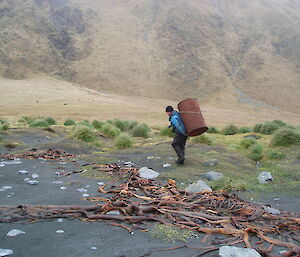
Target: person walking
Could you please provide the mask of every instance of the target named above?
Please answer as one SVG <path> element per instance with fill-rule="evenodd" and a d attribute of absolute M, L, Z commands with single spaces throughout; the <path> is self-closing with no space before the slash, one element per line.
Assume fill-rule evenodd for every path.
<path fill-rule="evenodd" d="M 183 122 L 179 112 L 175 111 L 172 106 L 167 106 L 166 108 L 166 112 L 169 117 L 170 124 L 169 128 L 170 126 L 175 134 L 175 136 L 172 143 L 172 147 L 173 147 L 179 159 L 175 162 L 178 164 L 184 164 L 185 158 L 185 147 L 187 139 L 186 130 Z"/>

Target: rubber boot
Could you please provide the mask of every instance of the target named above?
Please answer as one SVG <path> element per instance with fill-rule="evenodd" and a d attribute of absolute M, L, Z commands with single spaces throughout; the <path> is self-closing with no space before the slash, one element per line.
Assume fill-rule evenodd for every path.
<path fill-rule="evenodd" d="M 182 150 L 180 146 L 176 145 L 174 146 L 173 147 L 178 157 L 178 160 L 175 162 L 178 164 L 184 164 L 184 159 L 185 161 L 184 154 L 184 150 Z"/>

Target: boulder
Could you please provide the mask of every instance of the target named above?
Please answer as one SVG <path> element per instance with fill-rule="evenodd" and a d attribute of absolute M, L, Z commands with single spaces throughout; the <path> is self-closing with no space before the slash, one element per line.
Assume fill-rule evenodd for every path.
<path fill-rule="evenodd" d="M 212 159 L 204 162 L 201 163 L 205 166 L 212 167 L 212 166 L 216 166 L 218 164 L 218 160 L 216 159 Z"/>
<path fill-rule="evenodd" d="M 242 248 L 230 246 L 221 246 L 219 250 L 219 256 L 224 257 L 261 257 L 261 256 L 256 250 L 249 248 Z"/>
<path fill-rule="evenodd" d="M 258 177 L 258 179 L 261 184 L 265 184 L 269 182 L 272 182 L 273 180 L 273 178 L 270 172 L 263 171 L 262 173 L 261 171 Z"/>
<path fill-rule="evenodd" d="M 212 189 L 207 185 L 205 181 L 199 180 L 198 181 L 188 186 L 185 190 L 190 193 L 196 193 L 205 191 L 212 192 Z"/>
<path fill-rule="evenodd" d="M 139 172 L 139 176 L 142 178 L 147 179 L 154 179 L 159 176 L 159 173 L 153 170 L 146 167 L 141 167 L 143 168 L 140 168 L 138 172 Z"/>
<path fill-rule="evenodd" d="M 210 171 L 208 172 L 204 174 L 203 173 L 203 177 L 210 181 L 213 180 L 217 180 L 222 178 L 225 176 L 222 173 L 213 171 Z"/>

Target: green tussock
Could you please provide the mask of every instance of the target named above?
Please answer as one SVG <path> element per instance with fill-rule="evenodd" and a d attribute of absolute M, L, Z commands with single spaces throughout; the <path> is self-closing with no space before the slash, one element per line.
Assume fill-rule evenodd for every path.
<path fill-rule="evenodd" d="M 226 126 L 222 131 L 222 134 L 225 135 L 234 135 L 238 133 L 238 129 L 237 126 L 233 125 L 228 125 L 230 126 Z"/>
<path fill-rule="evenodd" d="M 257 132 L 256 133 L 260 132 L 262 125 L 262 123 L 260 123 L 256 124 L 253 128 L 253 132 Z"/>
<path fill-rule="evenodd" d="M 44 119 L 47 123 L 48 122 L 49 125 L 56 125 L 56 121 L 52 118 L 50 117 L 48 117 Z"/>
<path fill-rule="evenodd" d="M 45 120 L 41 119 L 36 119 L 38 120 L 33 120 L 35 121 L 31 122 L 29 126 L 32 127 L 49 127 L 49 123 Z"/>
<path fill-rule="evenodd" d="M 6 121 L 2 119 L 0 119 L 0 124 L 2 124 L 6 123 Z"/>
<path fill-rule="evenodd" d="M 0 131 L 4 131 L 9 129 L 9 125 L 6 123 L 2 124 L 0 126 Z"/>
<path fill-rule="evenodd" d="M 121 131 L 120 129 L 109 123 L 104 123 L 100 130 L 100 131 L 106 135 L 106 136 L 111 137 L 115 137 L 120 135 Z"/>
<path fill-rule="evenodd" d="M 246 138 L 242 140 L 241 139 L 240 145 L 242 148 L 247 149 L 248 149 L 253 145 L 257 143 L 257 140 L 253 138 Z"/>
<path fill-rule="evenodd" d="M 280 160 L 286 158 L 286 155 L 284 153 L 277 151 L 269 149 L 266 153 L 267 158 L 271 160 Z"/>
<path fill-rule="evenodd" d="M 251 159 L 255 161 L 258 161 L 262 159 L 263 157 L 263 146 L 260 144 L 255 144 L 249 148 L 250 151 L 247 156 Z"/>
<path fill-rule="evenodd" d="M 139 124 L 133 128 L 132 135 L 135 137 L 139 137 L 148 138 L 150 133 L 150 129 L 148 125 L 144 123 L 140 123 L 142 124 Z"/>
<path fill-rule="evenodd" d="M 276 123 L 270 122 L 266 122 L 268 123 L 264 123 L 261 127 L 261 128 L 259 132 L 266 135 L 270 135 L 274 133 L 279 127 Z"/>
<path fill-rule="evenodd" d="M 249 133 L 251 132 L 251 128 L 249 127 L 241 127 L 240 129 L 239 127 L 239 132 L 240 134 Z"/>
<path fill-rule="evenodd" d="M 191 142 L 194 143 L 199 143 L 208 145 L 212 145 L 213 143 L 212 139 L 209 136 L 205 135 L 199 135 L 201 136 L 192 137 Z"/>
<path fill-rule="evenodd" d="M 98 120 L 94 120 L 92 123 L 93 128 L 98 129 L 96 130 L 101 130 L 101 129 L 104 124 L 104 122 Z"/>
<path fill-rule="evenodd" d="M 19 118 L 19 122 L 23 123 L 30 124 L 36 120 L 37 120 L 37 118 L 25 116 L 23 116 L 20 120 Z"/>
<path fill-rule="evenodd" d="M 274 134 L 271 141 L 271 146 L 282 146 L 299 145 L 300 143 L 300 133 L 296 133 L 295 131 L 288 129 L 282 129 Z"/>
<path fill-rule="evenodd" d="M 116 138 L 115 143 L 115 147 L 119 149 L 123 149 L 130 148 L 132 147 L 134 142 L 132 137 L 130 135 L 123 133 L 121 134 Z"/>
<path fill-rule="evenodd" d="M 83 142 L 90 143 L 94 144 L 98 146 L 100 145 L 100 141 L 97 138 L 95 134 L 91 128 L 86 126 L 76 126 L 74 129 L 72 134 L 72 138 L 79 140 Z"/>
<path fill-rule="evenodd" d="M 74 120 L 70 119 L 66 119 L 64 123 L 65 126 L 69 126 L 76 125 L 76 122 Z"/>
<path fill-rule="evenodd" d="M 209 127 L 207 131 L 207 133 L 214 134 L 220 133 L 219 132 L 216 127 Z"/>
<path fill-rule="evenodd" d="M 82 120 L 84 121 L 81 121 L 76 125 L 83 126 L 91 127 L 93 125 L 87 120 Z"/>
<path fill-rule="evenodd" d="M 167 127 L 163 127 L 165 128 L 161 129 L 159 134 L 162 136 L 166 136 L 171 137 L 173 138 L 175 135 L 176 134 L 172 132 L 172 128 Z"/>
<path fill-rule="evenodd" d="M 180 229 L 176 227 L 169 225 L 160 224 L 155 226 L 154 226 L 151 231 L 151 236 L 154 238 L 160 239 L 164 241 L 165 242 L 170 242 L 175 243 L 176 241 L 180 241 L 187 242 L 187 239 L 191 238 L 193 234 L 192 233 L 191 231 Z"/>

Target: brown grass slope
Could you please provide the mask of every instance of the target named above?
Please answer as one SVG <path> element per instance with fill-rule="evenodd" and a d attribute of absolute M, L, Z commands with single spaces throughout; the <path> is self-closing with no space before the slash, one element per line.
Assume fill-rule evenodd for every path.
<path fill-rule="evenodd" d="M 300 23 L 300 3 L 295 0 L 201 0 L 96 0 L 0 0 L 0 74 L 5 77 L 18 79 L 29 77 L 33 74 L 41 73 L 76 82 L 80 84 L 100 91 L 121 94 L 165 98 L 176 100 L 192 96 L 204 101 L 218 104 L 239 101 L 256 106 L 271 106 L 300 114 L 300 31 L 298 27 Z"/>

